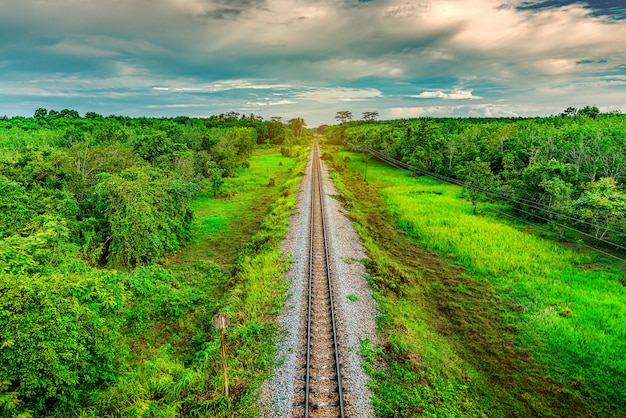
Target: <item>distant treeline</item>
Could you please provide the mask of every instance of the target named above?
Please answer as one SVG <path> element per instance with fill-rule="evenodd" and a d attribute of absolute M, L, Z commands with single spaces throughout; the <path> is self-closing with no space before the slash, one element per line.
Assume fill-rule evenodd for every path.
<path fill-rule="evenodd" d="M 531 202 L 534 207 L 526 208 L 528 216 L 557 221 L 585 232 L 599 239 L 608 239 L 626 246 L 626 195 L 623 188 L 626 178 L 626 115 L 591 112 L 595 107 L 587 107 L 579 111 L 570 107 L 559 116 L 543 118 L 472 118 L 462 119 L 444 118 L 438 119 L 428 118 L 385 121 L 353 121 L 327 128 L 327 136 L 333 142 L 346 144 L 357 150 L 364 144 L 416 168 L 465 182 L 469 186 L 493 192 L 519 202 Z"/>

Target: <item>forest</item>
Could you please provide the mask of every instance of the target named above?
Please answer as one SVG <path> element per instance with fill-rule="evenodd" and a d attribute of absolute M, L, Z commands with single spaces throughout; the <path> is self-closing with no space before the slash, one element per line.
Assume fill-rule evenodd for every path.
<path fill-rule="evenodd" d="M 430 118 L 384 121 L 351 121 L 328 127 L 328 135 L 332 142 L 346 144 L 356 151 L 368 147 L 384 155 L 404 162 L 417 174 L 425 174 L 465 185 L 472 199 L 480 198 L 499 199 L 508 202 L 520 217 L 531 219 L 548 226 L 559 234 L 569 236 L 574 240 L 583 240 L 610 251 L 625 254 L 626 246 L 626 194 L 623 188 L 626 181 L 626 115 L 615 113 L 602 114 L 592 105 L 582 109 L 568 108 L 560 115 L 546 118 L 476 118 Z"/>
<path fill-rule="evenodd" d="M 252 150 L 264 147 L 281 147 L 287 155 L 304 121 L 264 121 L 251 115 L 226 114 L 207 118 L 135 118 L 99 115 L 89 111 L 83 118 L 75 111 L 37 109 L 33 118 L 16 117 L 0 119 L 0 416 L 81 415 L 74 408 L 95 404 L 90 394 L 121 382 L 137 382 L 127 374 L 133 372 L 133 355 L 144 356 L 135 347 L 152 331 L 177 322 L 202 299 L 204 308 L 199 309 L 187 331 L 197 334 L 206 309 L 214 309 L 217 292 L 209 300 L 189 277 L 183 278 L 159 266 L 175 251 L 194 240 L 192 203 L 199 198 L 223 198 L 236 193 L 228 188 L 240 170 L 249 167 Z M 199 260 L 184 273 L 214 282 L 231 277 L 213 264 Z M 124 408 L 144 408 L 146 404 L 141 398 L 126 402 L 117 396 L 110 413 L 117 414 Z M 187 343 L 183 351 L 189 367 L 205 338 L 197 337 L 199 345 Z M 139 396 L 128 389 L 126 396 Z"/>

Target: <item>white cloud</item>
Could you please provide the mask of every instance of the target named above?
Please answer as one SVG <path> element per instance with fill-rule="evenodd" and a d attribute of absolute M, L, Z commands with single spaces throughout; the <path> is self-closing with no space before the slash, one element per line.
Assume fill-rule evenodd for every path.
<path fill-rule="evenodd" d="M 164 85 L 153 87 L 153 90 L 162 91 L 168 91 L 180 93 L 216 93 L 234 90 L 241 90 L 245 89 L 256 90 L 266 90 L 277 91 L 294 88 L 288 84 L 261 82 L 250 80 L 241 79 L 223 80 L 207 83 L 201 81 L 190 79 L 179 79 L 177 80 L 170 80 L 164 83 Z"/>
<path fill-rule="evenodd" d="M 153 0 L 148 7 L 146 1 L 23 0 L 9 4 L 0 0 L 0 27 L 6 28 L 0 41 L 0 89 L 11 101 L 0 113 L 7 113 L 41 97 L 57 108 L 83 99 L 127 109 L 135 106 L 123 102 L 132 99 L 151 105 L 150 109 L 168 109 L 186 103 L 205 103 L 218 113 L 242 106 L 292 108 L 294 116 L 332 117 L 336 109 L 326 110 L 336 104 L 354 111 L 384 109 L 391 115 L 466 115 L 555 113 L 570 105 L 626 106 L 626 69 L 619 66 L 626 63 L 626 22 L 591 16 L 582 4 L 538 10 L 517 10 L 524 0 L 383 0 L 367 2 L 280 0 Z M 429 99 L 429 107 L 414 107 L 415 99 Z M 486 100 L 499 104 L 485 107 L 473 105 Z M 229 8 L 239 11 L 220 15 L 216 11 Z M 118 109 L 100 109 L 100 113 L 117 113 Z"/>
<path fill-rule="evenodd" d="M 296 94 L 299 98 L 316 102 L 329 103 L 335 103 L 355 101 L 361 101 L 381 97 L 382 93 L 378 90 L 373 88 L 367 89 L 341 88 L 322 88 L 320 89 L 312 89 Z"/>
<path fill-rule="evenodd" d="M 482 117 L 509 117 L 526 116 L 530 109 L 525 109 L 522 107 L 512 109 L 503 105 L 491 104 L 481 104 L 477 105 L 441 106 L 409 107 L 397 107 L 387 109 L 385 113 L 392 118 L 401 118 L 422 117 L 426 116 L 435 117 L 457 117 L 461 116 Z"/>
<path fill-rule="evenodd" d="M 390 117 L 394 119 L 403 118 L 414 118 L 424 116 L 426 112 L 424 108 L 420 107 L 401 107 L 396 108 L 387 109 L 387 117 Z"/>
<path fill-rule="evenodd" d="M 194 103 L 182 103 L 180 104 L 175 104 L 153 105 L 147 105 L 146 107 L 150 109 L 158 109 L 177 108 L 189 108 L 204 107 L 208 106 L 206 104 Z"/>
<path fill-rule="evenodd" d="M 271 101 L 259 102 L 247 102 L 246 105 L 251 106 L 273 106 L 288 105 L 297 103 L 296 101 L 288 100 L 284 99 L 286 100 Z"/>
<path fill-rule="evenodd" d="M 437 98 L 454 100 L 469 99 L 482 99 L 482 97 L 473 95 L 472 90 L 464 90 L 456 89 L 449 93 L 438 90 L 439 91 L 425 91 L 419 94 L 415 95 L 408 96 L 414 98 L 433 99 Z"/>

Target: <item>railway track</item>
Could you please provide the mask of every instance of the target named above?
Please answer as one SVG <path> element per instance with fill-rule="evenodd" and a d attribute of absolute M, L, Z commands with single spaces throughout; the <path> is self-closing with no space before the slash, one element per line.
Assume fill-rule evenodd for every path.
<path fill-rule="evenodd" d="M 322 183 L 320 169 L 319 150 L 315 142 L 313 149 L 311 190 L 311 204 L 308 276 L 308 308 L 305 306 L 304 331 L 301 335 L 301 348 L 298 352 L 298 369 L 303 371 L 297 390 L 291 415 L 301 417 L 344 417 L 344 405 L 336 324 L 333 302 L 332 281 L 325 227 Z"/>

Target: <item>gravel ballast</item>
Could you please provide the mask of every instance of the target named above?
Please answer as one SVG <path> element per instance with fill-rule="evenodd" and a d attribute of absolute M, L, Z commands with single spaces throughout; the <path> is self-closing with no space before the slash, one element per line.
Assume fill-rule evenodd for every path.
<path fill-rule="evenodd" d="M 328 170 L 322 161 L 322 172 L 330 262 L 333 280 L 333 290 L 337 323 L 345 402 L 347 416 L 374 417 L 370 402 L 370 396 L 367 384 L 368 377 L 363 369 L 359 354 L 362 339 L 376 340 L 376 306 L 365 278 L 365 268 L 361 262 L 366 256 L 351 223 L 345 216 L 340 202 L 332 196 L 338 195 L 336 189 L 328 175 Z M 302 328 L 301 318 L 306 307 L 308 252 L 308 227 L 310 216 L 310 199 L 311 163 L 309 163 L 297 194 L 297 212 L 290 218 L 289 231 L 281 247 L 285 256 L 291 256 L 292 264 L 286 278 L 289 282 L 288 297 L 279 319 L 282 338 L 277 347 L 277 360 L 279 364 L 272 378 L 268 379 L 262 387 L 259 402 L 262 417 L 287 417 L 292 415 L 295 382 L 303 372 L 296 370 L 296 353 L 299 342 L 298 335 Z"/>

